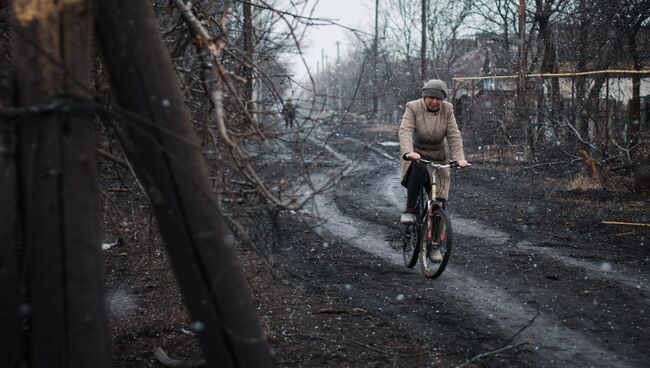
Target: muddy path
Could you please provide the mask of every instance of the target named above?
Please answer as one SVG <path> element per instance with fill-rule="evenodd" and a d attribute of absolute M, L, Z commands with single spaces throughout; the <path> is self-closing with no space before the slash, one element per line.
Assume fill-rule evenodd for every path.
<path fill-rule="evenodd" d="M 401 226 L 397 223 L 404 201 L 405 191 L 398 183 L 396 138 L 389 132 L 372 132 L 354 127 L 346 127 L 340 134 L 326 134 L 333 138 L 320 148 L 340 167 L 329 166 L 314 174 L 315 182 L 347 164 L 351 157 L 356 157 L 339 184 L 316 197 L 310 210 L 325 220 L 314 237 L 288 243 L 275 254 L 296 283 L 313 295 L 326 295 L 376 318 L 377 323 L 395 326 L 428 353 L 429 361 L 446 365 L 457 364 L 474 355 L 521 343 L 525 344 L 481 361 L 488 366 L 642 367 L 646 365 L 650 348 L 650 288 L 648 284 L 650 277 L 648 233 L 637 231 L 631 236 L 617 237 L 622 230 L 602 227 L 600 219 L 628 217 L 647 222 L 648 203 L 634 199 L 618 205 L 606 198 L 585 198 L 584 194 L 565 191 L 562 177 L 505 166 L 485 164 L 454 173 L 449 208 L 454 230 L 454 248 L 449 267 L 439 279 L 429 280 L 421 275 L 418 264 L 413 270 L 404 267 L 397 243 Z M 379 346 L 391 346 L 391 336 L 367 336 Z"/>
<path fill-rule="evenodd" d="M 293 191 L 305 197 L 335 176 L 341 179 L 336 185 L 318 194 L 301 213 L 283 213 L 274 229 L 261 218 L 259 226 L 269 230 L 256 236 L 257 248 L 237 247 L 257 308 L 278 367 L 458 367 L 479 354 L 490 353 L 470 367 L 645 367 L 650 356 L 650 285 L 650 229 L 602 225 L 602 220 L 650 223 L 650 202 L 624 192 L 566 189 L 581 168 L 553 166 L 536 171 L 521 165 L 482 160 L 481 154 L 468 149 L 472 168 L 453 172 L 449 211 L 453 223 L 454 247 L 449 266 L 440 279 L 427 280 L 418 269 L 406 269 L 397 243 L 402 226 L 398 223 L 406 192 L 399 184 L 395 127 L 370 126 L 361 120 L 334 128 L 321 124 L 305 130 L 307 145 L 293 146 L 291 142 L 265 147 L 257 153 L 269 161 L 270 172 L 274 161 L 288 162 L 300 157 L 311 174 L 311 186 L 297 184 Z M 190 361 L 201 359 L 201 355 L 161 240 L 151 234 L 151 223 L 147 222 L 145 198 L 117 197 L 139 211 L 121 221 L 113 236 L 125 237 L 123 244 L 106 249 L 107 293 L 115 367 L 160 367 L 152 351 L 159 346 L 173 357 Z M 497 355 L 490 352 L 515 345 Z"/>

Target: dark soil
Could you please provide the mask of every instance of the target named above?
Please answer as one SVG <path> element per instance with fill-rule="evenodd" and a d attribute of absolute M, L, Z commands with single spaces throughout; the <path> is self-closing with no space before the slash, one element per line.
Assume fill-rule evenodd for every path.
<path fill-rule="evenodd" d="M 625 191 L 606 189 L 568 189 L 581 170 L 580 163 L 532 167 L 479 154 L 469 155 L 474 167 L 454 172 L 449 210 L 456 223 L 467 220 L 507 234 L 507 239 L 497 244 L 457 229 L 450 267 L 438 280 L 425 279 L 417 267 L 413 271 L 372 252 L 360 249 L 357 241 L 327 226 L 313 230 L 311 216 L 283 215 L 275 245 L 261 244 L 263 249 L 275 249 L 269 258 L 242 246 L 237 250 L 258 307 L 261 321 L 278 366 L 387 367 L 457 366 L 476 355 L 519 344 L 498 354 L 490 354 L 473 364 L 480 366 L 645 366 L 650 348 L 649 293 L 650 262 L 649 227 L 601 224 L 605 220 L 650 224 L 650 202 Z M 116 367 L 160 367 L 152 352 L 159 346 L 175 359 L 200 360 L 202 355 L 195 340 L 164 249 L 151 222 L 144 198 L 134 198 L 128 191 L 104 191 L 118 207 L 107 211 L 107 242 L 122 236 L 125 242 L 106 251 L 107 292 L 111 314 L 111 337 Z M 396 140 L 394 129 L 349 124 L 338 128 L 329 145 L 365 164 L 323 196 L 340 214 L 386 240 L 400 258 L 395 246 L 401 228 L 397 222 L 401 208 L 389 200 L 381 180 L 397 173 L 397 161 L 389 161 L 386 156 L 397 157 L 397 147 L 383 147 L 376 143 Z"/>

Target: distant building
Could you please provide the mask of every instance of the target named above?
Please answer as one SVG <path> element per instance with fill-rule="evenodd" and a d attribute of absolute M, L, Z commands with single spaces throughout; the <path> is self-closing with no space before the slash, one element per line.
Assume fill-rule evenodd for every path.
<path fill-rule="evenodd" d="M 517 35 L 511 33 L 508 37 L 487 33 L 479 33 L 469 38 L 456 39 L 449 43 L 446 58 L 451 61 L 450 73 L 452 77 L 478 77 L 516 75 L 517 71 L 517 59 L 519 44 Z M 514 92 L 517 87 L 517 78 L 500 79 L 496 78 L 479 80 L 472 83 L 457 83 L 456 88 L 456 99 L 462 95 L 481 94 L 489 91 Z M 632 96 L 632 78 L 628 75 L 609 75 L 609 98 L 622 102 L 628 101 Z M 597 65 L 590 62 L 586 63 L 585 70 L 577 70 L 576 51 L 560 46 L 558 48 L 558 73 L 567 73 L 593 71 L 597 69 Z M 575 79 L 570 77 L 562 77 L 560 81 L 560 92 L 564 98 L 571 98 L 575 89 L 574 83 Z M 650 96 L 650 75 L 641 79 L 641 96 Z M 609 65 L 607 69 L 614 70 L 633 70 L 632 64 L 628 61 L 623 61 L 615 65 Z M 562 34 L 557 38 L 570 37 L 570 32 L 566 29 L 555 31 Z M 603 88 L 601 98 L 605 98 L 605 88 Z M 650 60 L 648 64 L 643 69 L 650 69 Z M 596 77 L 584 77 L 592 81 Z M 531 49 L 537 48 L 533 43 Z M 532 80 L 528 86 L 533 87 Z"/>

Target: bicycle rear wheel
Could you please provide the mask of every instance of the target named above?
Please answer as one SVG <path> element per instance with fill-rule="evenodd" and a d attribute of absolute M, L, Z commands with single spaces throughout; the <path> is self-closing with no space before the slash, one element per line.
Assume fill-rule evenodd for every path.
<path fill-rule="evenodd" d="M 429 278 L 437 278 L 443 273 L 449 260 L 452 247 L 452 230 L 451 221 L 444 211 L 437 209 L 432 212 L 431 216 L 425 216 L 425 220 L 422 228 L 422 232 L 420 244 L 422 250 L 420 253 L 420 261 L 421 269 L 424 275 Z"/>
<path fill-rule="evenodd" d="M 415 224 L 408 224 L 402 234 L 401 242 L 403 253 L 403 257 L 405 265 L 409 268 L 414 267 L 416 263 L 419 250 L 419 235 Z"/>

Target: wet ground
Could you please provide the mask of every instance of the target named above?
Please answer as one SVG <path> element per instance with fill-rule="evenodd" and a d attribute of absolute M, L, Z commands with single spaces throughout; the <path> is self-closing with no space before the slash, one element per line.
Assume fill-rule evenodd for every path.
<path fill-rule="evenodd" d="M 428 280 L 418 270 L 405 268 L 397 244 L 401 227 L 397 222 L 403 206 L 405 191 L 398 183 L 397 146 L 393 128 L 346 125 L 335 128 L 320 128 L 317 133 L 330 137 L 326 146 L 313 136 L 314 151 L 327 157 L 328 163 L 312 174 L 314 182 L 321 182 L 350 163 L 341 181 L 331 189 L 316 196 L 307 213 L 283 217 L 281 236 L 272 256 L 275 267 L 269 267 L 257 253 L 241 248 L 242 261 L 259 307 L 263 325 L 279 366 L 296 367 L 331 366 L 363 367 L 458 366 L 481 354 L 485 355 L 468 366 L 577 367 L 645 367 L 650 356 L 650 251 L 649 228 L 602 224 L 603 219 L 650 224 L 650 202 L 622 192 L 595 190 L 568 190 L 568 184 L 578 173 L 581 167 L 540 166 L 529 170 L 525 164 L 498 164 L 477 153 L 470 156 L 473 167 L 453 172 L 449 211 L 453 222 L 454 246 L 450 264 L 440 279 Z M 135 242 L 107 250 L 110 301 L 126 301 L 112 311 L 116 367 L 157 366 L 152 351 L 159 345 L 178 358 L 201 359 L 187 326 L 187 321 L 160 243 L 146 244 Z M 324 219 L 313 230 L 313 214 Z"/>

